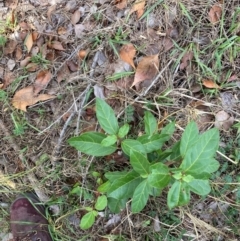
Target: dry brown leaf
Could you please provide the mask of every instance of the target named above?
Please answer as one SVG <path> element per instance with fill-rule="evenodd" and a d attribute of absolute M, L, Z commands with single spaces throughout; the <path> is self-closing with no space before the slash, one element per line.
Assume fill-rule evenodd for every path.
<path fill-rule="evenodd" d="M 34 71 L 38 70 L 39 67 L 37 63 L 29 63 L 28 65 L 27 63 L 26 70 L 29 72 L 36 72 Z"/>
<path fill-rule="evenodd" d="M 18 4 L 18 0 L 7 0 L 5 1 L 6 7 L 8 7 L 12 9 L 16 9 L 16 8 Z"/>
<path fill-rule="evenodd" d="M 36 96 L 41 90 L 45 89 L 48 84 L 50 81 L 52 77 L 52 75 L 50 71 L 48 70 L 43 70 L 41 71 L 37 74 L 36 79 L 33 85 L 34 89 L 34 96 Z"/>
<path fill-rule="evenodd" d="M 3 80 L 3 84 L 2 89 L 6 89 L 15 79 L 15 77 L 13 73 L 13 72 L 6 70 L 5 71 Z"/>
<path fill-rule="evenodd" d="M 59 71 L 58 70 L 57 77 L 57 82 L 59 83 L 63 80 L 65 80 L 68 76 L 69 78 L 70 73 L 69 69 L 66 63 L 65 63 Z"/>
<path fill-rule="evenodd" d="M 48 47 L 56 50 L 65 50 L 62 45 L 59 41 L 53 41 L 48 43 Z"/>
<path fill-rule="evenodd" d="M 22 30 L 29 30 L 32 28 L 28 25 L 29 24 L 25 22 L 21 22 L 18 24 Z"/>
<path fill-rule="evenodd" d="M 127 7 L 127 0 L 115 0 L 115 4 L 117 4 L 115 6 L 119 9 L 123 9 Z"/>
<path fill-rule="evenodd" d="M 215 24 L 220 20 L 222 13 L 222 9 L 220 5 L 218 4 L 214 4 L 216 5 L 213 5 L 209 12 L 209 21 L 214 24 Z"/>
<path fill-rule="evenodd" d="M 79 68 L 78 63 L 77 65 L 74 61 L 70 60 L 66 62 L 69 69 L 73 72 L 79 71 L 78 70 Z"/>
<path fill-rule="evenodd" d="M 20 62 L 20 67 L 24 67 L 28 65 L 31 59 L 31 57 L 29 56 L 27 57 Z"/>
<path fill-rule="evenodd" d="M 61 35 L 66 34 L 67 33 L 67 29 L 64 27 L 59 27 L 57 31 L 58 34 Z"/>
<path fill-rule="evenodd" d="M 182 70 L 186 68 L 189 64 L 189 62 L 192 60 L 193 56 L 193 52 L 191 51 L 187 51 L 189 52 L 186 52 L 182 58 L 180 66 L 180 70 Z"/>
<path fill-rule="evenodd" d="M 213 88 L 218 89 L 221 87 L 214 82 L 214 81 L 206 79 L 205 79 L 203 80 L 202 81 L 203 85 L 208 88 Z"/>
<path fill-rule="evenodd" d="M 138 20 L 143 14 L 144 12 L 145 2 L 147 1 L 143 0 L 136 0 L 131 10 L 130 9 L 130 14 L 134 13 L 132 12 L 137 12 L 137 16 Z"/>
<path fill-rule="evenodd" d="M 78 23 L 76 22 L 79 22 L 81 15 L 80 11 L 78 10 L 77 10 L 72 14 L 71 19 L 71 23 L 74 25 Z"/>
<path fill-rule="evenodd" d="M 159 63 L 158 55 L 150 55 L 152 56 L 147 56 L 142 58 L 137 67 L 136 72 L 134 77 L 134 81 L 131 87 L 131 88 L 135 85 L 145 80 L 152 80 L 156 75 L 158 73 Z"/>
<path fill-rule="evenodd" d="M 27 48 L 28 54 L 30 52 L 33 45 L 33 38 L 32 33 L 30 33 L 26 36 L 25 40 L 25 44 Z"/>
<path fill-rule="evenodd" d="M 13 40 L 9 40 L 6 44 L 5 48 L 4 49 L 4 53 L 5 55 L 10 54 L 12 54 L 14 51 L 17 45 L 17 41 Z"/>
<path fill-rule="evenodd" d="M 121 47 L 119 54 L 120 58 L 124 61 L 129 64 L 135 69 L 135 64 L 134 66 L 133 58 L 134 58 L 136 54 L 136 50 L 133 44 L 129 43 L 131 44 L 126 44 Z"/>
<path fill-rule="evenodd" d="M 49 22 L 53 21 L 51 20 L 52 12 L 56 10 L 56 4 L 52 5 L 52 6 L 48 8 L 47 15 Z"/>
<path fill-rule="evenodd" d="M 18 62 L 22 57 L 22 50 L 20 46 L 17 46 L 15 53 L 15 57 Z"/>
<path fill-rule="evenodd" d="M 39 36 L 39 33 L 35 31 L 32 33 L 33 42 L 37 40 Z"/>
<path fill-rule="evenodd" d="M 83 60 L 88 54 L 89 52 L 89 50 L 80 50 L 78 53 L 78 57 Z"/>
<path fill-rule="evenodd" d="M 41 94 L 37 96 L 34 96 L 34 87 L 32 86 L 28 86 L 16 92 L 12 100 L 12 103 L 14 107 L 21 110 L 26 112 L 27 110 L 27 106 L 30 106 L 35 104 L 40 101 L 50 100 L 51 99 L 55 98 L 55 96 L 46 94 Z"/>

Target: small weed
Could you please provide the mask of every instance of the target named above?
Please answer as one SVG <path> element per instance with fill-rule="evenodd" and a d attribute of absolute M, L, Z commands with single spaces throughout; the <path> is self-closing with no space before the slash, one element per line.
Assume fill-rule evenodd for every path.
<path fill-rule="evenodd" d="M 41 53 L 39 53 L 31 57 L 31 62 L 34 63 L 39 64 L 37 65 L 42 65 L 43 67 L 43 68 L 47 69 L 49 64 L 50 64 L 50 61 L 45 59 L 45 57 L 44 59 Z"/>
<path fill-rule="evenodd" d="M 87 132 L 77 137 L 73 137 L 68 140 L 69 144 L 85 154 L 100 157 L 108 156 L 120 148 L 130 161 L 130 168 L 127 170 L 105 173 L 105 182 L 99 186 L 98 191 L 103 194 L 98 197 L 94 207 L 88 207 L 84 208 L 89 212 L 81 219 L 81 228 L 85 229 L 90 228 L 93 224 L 97 214 L 96 210 L 102 210 L 108 207 L 112 213 L 117 213 L 124 207 L 129 198 L 132 198 L 131 208 L 132 212 L 139 213 L 145 207 L 150 196 L 160 195 L 162 191 L 165 187 L 170 186 L 166 199 L 169 209 L 190 203 L 190 191 L 199 195 L 204 196 L 208 194 L 211 190 L 208 180 L 213 172 L 217 171 L 219 167 L 219 163 L 213 158 L 218 147 L 219 139 L 219 134 L 217 129 L 212 129 L 199 136 L 197 125 L 193 122 L 189 123 L 182 136 L 180 144 L 173 148 L 168 150 L 168 154 L 163 157 L 162 153 L 159 153 L 164 143 L 168 141 L 174 132 L 175 126 L 174 122 L 170 122 L 167 126 L 162 129 L 161 133 L 158 132 L 157 121 L 150 111 L 145 112 L 144 119 L 144 124 L 145 134 L 134 139 L 130 139 L 126 138 L 131 127 L 126 123 L 120 127 L 112 109 L 104 100 L 97 98 L 96 105 L 96 114 L 101 127 L 107 134 L 95 132 Z M 173 160 L 172 155 L 176 157 L 176 154 L 181 156 L 182 163 L 176 162 L 172 168 L 163 163 L 167 160 Z M 155 159 L 150 158 L 153 154 L 157 155 Z M 161 156 L 157 157 L 158 153 Z"/>
<path fill-rule="evenodd" d="M 121 73 L 116 73 L 111 76 L 107 76 L 106 79 L 108 81 L 114 81 L 125 77 L 132 76 L 130 75 L 134 74 L 134 72 L 119 72 Z"/>
<path fill-rule="evenodd" d="M 4 47 L 7 41 L 7 38 L 5 37 L 6 36 L 0 35 L 0 47 Z"/>
<path fill-rule="evenodd" d="M 11 117 L 14 124 L 13 134 L 16 136 L 19 136 L 24 134 L 26 129 L 27 129 L 27 123 L 25 121 L 21 120 L 15 116 L 14 115 L 12 112 Z"/>

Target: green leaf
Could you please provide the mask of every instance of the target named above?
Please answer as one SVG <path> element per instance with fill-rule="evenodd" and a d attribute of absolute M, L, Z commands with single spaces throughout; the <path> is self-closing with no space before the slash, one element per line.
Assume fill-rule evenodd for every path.
<path fill-rule="evenodd" d="M 143 153 L 143 154 L 146 153 L 145 150 L 144 146 L 138 141 L 136 140 L 128 139 L 124 139 L 126 140 L 122 141 L 121 146 L 123 151 L 126 155 L 130 156 L 130 150 L 137 151 Z"/>
<path fill-rule="evenodd" d="M 186 184 L 179 181 L 175 181 L 171 187 L 168 193 L 167 200 L 167 204 L 169 208 L 170 209 L 171 209 L 178 206 L 184 205 L 188 203 L 189 203 L 190 199 L 190 191 Z"/>
<path fill-rule="evenodd" d="M 166 139 L 166 136 L 168 135 L 157 134 L 151 135 L 153 136 L 149 136 L 146 134 L 137 138 L 137 141 L 141 142 L 143 145 L 145 149 L 146 153 L 151 153 L 151 152 L 159 150 L 163 145 Z"/>
<path fill-rule="evenodd" d="M 125 176 L 128 172 L 126 171 L 120 171 L 122 172 L 118 171 L 114 171 L 116 172 L 109 172 L 105 173 L 105 174 L 104 176 L 109 180 L 112 182 L 116 180 Z"/>
<path fill-rule="evenodd" d="M 108 200 L 108 206 L 111 212 L 114 213 L 118 213 L 122 210 L 120 209 L 124 209 L 126 205 L 127 199 L 117 199 L 109 197 Z"/>
<path fill-rule="evenodd" d="M 204 196 L 210 193 L 211 189 L 210 185 L 209 184 L 209 180 L 194 179 L 194 180 L 188 183 L 187 184 L 191 191 L 199 195 Z"/>
<path fill-rule="evenodd" d="M 196 174 L 198 175 L 204 172 L 209 168 L 213 170 L 215 170 L 211 168 L 213 163 L 216 168 L 216 163 L 213 158 L 217 150 L 219 143 L 219 131 L 215 128 L 212 129 L 206 132 L 201 135 L 200 136 L 197 142 L 189 149 L 187 151 L 184 158 L 182 163 L 179 168 L 182 168 L 186 174 L 192 174 L 192 175 Z"/>
<path fill-rule="evenodd" d="M 128 134 L 130 127 L 128 123 L 126 123 L 119 129 L 118 136 L 119 138 L 123 138 Z"/>
<path fill-rule="evenodd" d="M 105 156 L 110 154 L 114 152 L 117 148 L 114 146 L 105 147 L 101 145 L 102 140 L 107 137 L 104 134 L 95 132 L 87 132 L 77 137 L 73 137 L 68 140 L 68 143 L 72 146 L 76 148 L 78 150 L 86 154 L 94 156 Z"/>
<path fill-rule="evenodd" d="M 173 134 L 175 130 L 175 122 L 170 122 L 169 124 L 164 127 L 161 131 L 161 134 L 166 134 L 167 136 L 165 137 L 165 141 L 168 141 L 171 137 Z"/>
<path fill-rule="evenodd" d="M 180 152 L 182 156 L 183 157 L 184 157 L 187 151 L 198 139 L 198 128 L 196 123 L 192 121 L 187 126 L 182 136 L 181 141 L 180 148 Z"/>
<path fill-rule="evenodd" d="M 105 101 L 99 98 L 96 98 L 96 112 L 97 118 L 102 129 L 106 131 L 108 134 L 117 135 L 119 128 L 117 119 L 113 110 Z"/>
<path fill-rule="evenodd" d="M 111 197 L 117 199 L 129 198 L 133 196 L 132 195 L 136 187 L 141 181 L 142 179 L 137 172 L 133 171 L 131 171 L 124 176 L 120 178 L 115 180 L 112 184 L 108 192 L 108 197 Z"/>
<path fill-rule="evenodd" d="M 157 188 L 162 188 L 166 187 L 169 183 L 171 179 L 171 178 L 168 167 L 165 165 L 161 163 L 157 163 L 150 166 L 151 173 L 148 177 L 148 181 L 150 186 Z"/>
<path fill-rule="evenodd" d="M 147 181 L 148 180 L 144 180 L 138 185 L 134 192 L 132 200 L 131 208 L 132 212 L 137 213 L 141 211 L 145 206 L 147 202 L 149 197 L 149 193 L 150 187 Z"/>
<path fill-rule="evenodd" d="M 96 212 L 92 211 L 87 213 L 82 217 L 80 224 L 80 228 L 84 230 L 88 229 L 94 224 L 95 220 L 95 213 Z"/>
<path fill-rule="evenodd" d="M 152 113 L 148 111 L 146 111 L 144 117 L 145 131 L 148 136 L 150 136 L 155 132 L 157 131 L 157 123 L 156 119 Z"/>
<path fill-rule="evenodd" d="M 130 150 L 130 162 L 134 170 L 138 173 L 143 177 L 146 177 L 149 173 L 149 168 L 150 164 L 147 159 L 146 155 L 145 155 L 140 152 L 134 150 Z"/>
<path fill-rule="evenodd" d="M 115 135 L 110 135 L 108 136 L 102 140 L 101 145 L 105 147 L 111 146 L 116 143 L 117 139 L 117 136 Z"/>
<path fill-rule="evenodd" d="M 110 188 L 111 187 L 111 183 L 112 182 L 108 181 L 104 183 L 99 186 L 97 190 L 102 193 L 103 193 L 107 192 Z"/>
<path fill-rule="evenodd" d="M 105 209 L 107 205 L 107 197 L 104 195 L 98 197 L 96 202 L 95 205 L 95 209 L 99 211 L 100 211 Z"/>
<path fill-rule="evenodd" d="M 212 158 L 208 160 L 208 163 L 202 171 L 204 174 L 204 172 L 207 173 L 211 174 L 212 173 L 218 170 L 220 165 L 218 161 L 213 158 Z"/>

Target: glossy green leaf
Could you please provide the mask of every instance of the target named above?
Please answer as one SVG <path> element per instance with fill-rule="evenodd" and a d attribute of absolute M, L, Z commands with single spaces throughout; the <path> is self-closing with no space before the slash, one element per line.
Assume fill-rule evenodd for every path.
<path fill-rule="evenodd" d="M 111 197 L 117 199 L 130 198 L 138 184 L 140 183 L 142 179 L 137 172 L 133 171 L 130 171 L 130 172 L 126 174 L 122 177 L 115 180 L 112 184 L 108 192 L 108 197 Z"/>
<path fill-rule="evenodd" d="M 115 152 L 116 148 L 115 146 L 105 147 L 101 145 L 102 140 L 107 136 L 103 134 L 95 132 L 87 132 L 77 137 L 73 137 L 68 140 L 68 143 L 72 146 L 76 148 L 78 150 L 86 154 L 94 156 L 105 156 Z"/>
<path fill-rule="evenodd" d="M 148 111 L 146 111 L 144 116 L 144 120 L 145 130 L 146 134 L 149 136 L 153 135 L 157 130 L 157 123 L 156 119 L 152 113 Z"/>
<path fill-rule="evenodd" d="M 91 212 L 86 213 L 82 218 L 80 222 L 80 228 L 84 230 L 89 229 L 94 224 L 95 220 L 95 215 L 94 211 L 89 211 Z"/>
<path fill-rule="evenodd" d="M 148 180 L 144 180 L 138 185 L 134 192 L 132 200 L 131 208 L 132 212 L 137 213 L 141 211 L 145 206 L 148 200 L 149 196 L 149 191 L 150 187 L 147 181 Z"/>
<path fill-rule="evenodd" d="M 126 140 L 122 141 L 121 146 L 123 151 L 126 155 L 130 156 L 130 150 L 142 152 L 140 153 L 146 153 L 145 150 L 144 146 L 138 141 L 136 140 L 128 139 L 124 139 Z"/>
<path fill-rule="evenodd" d="M 208 163 L 204 168 L 202 171 L 204 174 L 204 172 L 207 173 L 211 174 L 212 173 L 218 170 L 220 166 L 219 162 L 213 158 L 210 158 L 208 161 Z"/>
<path fill-rule="evenodd" d="M 137 138 L 137 141 L 141 142 L 143 145 L 145 149 L 146 153 L 151 153 L 151 152 L 159 150 L 163 145 L 166 139 L 167 135 L 157 134 L 151 135 L 153 136 L 149 136 L 146 134 Z"/>
<path fill-rule="evenodd" d="M 112 213 L 118 213 L 123 209 L 126 207 L 126 203 L 128 199 L 119 199 L 111 198 L 112 197 L 108 198 L 108 207 Z"/>
<path fill-rule="evenodd" d="M 120 128 L 118 133 L 118 137 L 120 138 L 123 138 L 128 134 L 130 127 L 128 123 L 126 123 L 121 127 Z"/>
<path fill-rule="evenodd" d="M 190 199 L 190 191 L 186 184 L 179 181 L 175 181 L 171 187 L 168 193 L 167 200 L 167 204 L 169 208 L 170 209 L 171 209 L 178 206 L 184 205 L 188 203 L 189 203 Z"/>
<path fill-rule="evenodd" d="M 209 184 L 209 180 L 194 179 L 194 180 L 188 183 L 187 184 L 191 191 L 199 195 L 203 196 L 209 194 L 211 190 L 211 188 Z"/>
<path fill-rule="evenodd" d="M 157 163 L 155 164 L 150 166 L 150 169 L 151 173 L 148 177 L 148 181 L 150 186 L 157 188 L 162 188 L 166 187 L 169 183 L 171 179 L 171 178 L 168 167 L 165 165 L 161 163 Z"/>
<path fill-rule="evenodd" d="M 182 136 L 181 141 L 180 148 L 180 152 L 182 156 L 183 157 L 184 157 L 188 149 L 193 145 L 195 144 L 198 139 L 198 128 L 196 123 L 192 121 L 187 126 Z"/>
<path fill-rule="evenodd" d="M 169 140 L 173 134 L 175 130 L 175 122 L 171 122 L 165 126 L 161 131 L 161 135 L 162 134 L 168 135 L 165 137 L 165 142 Z"/>
<path fill-rule="evenodd" d="M 130 150 L 130 162 L 134 170 L 142 176 L 144 177 L 148 175 L 149 173 L 149 168 L 150 164 L 147 159 L 146 155 L 142 154 L 142 153 L 135 150 Z"/>
<path fill-rule="evenodd" d="M 107 205 L 107 197 L 104 195 L 98 197 L 96 202 L 95 205 L 95 209 L 99 211 L 101 211 L 105 209 Z"/>
<path fill-rule="evenodd" d="M 217 150 L 219 143 L 219 131 L 215 128 L 206 132 L 201 135 L 200 136 L 197 142 L 189 149 L 187 151 L 184 158 L 180 168 L 182 168 L 186 174 L 192 174 L 194 177 L 194 174 L 199 174 L 207 171 L 204 171 L 209 168 L 209 163 L 213 163 L 213 157 L 215 154 Z"/>
<path fill-rule="evenodd" d="M 105 147 L 108 147 L 114 145 L 117 141 L 117 136 L 115 135 L 110 135 L 108 136 L 102 140 L 101 145 Z"/>
<path fill-rule="evenodd" d="M 105 174 L 104 176 L 109 180 L 112 182 L 116 180 L 125 176 L 128 172 L 126 171 L 116 171 L 114 172 L 109 172 L 105 173 Z"/>
<path fill-rule="evenodd" d="M 113 110 L 105 101 L 99 98 L 96 98 L 96 112 L 97 118 L 101 127 L 105 131 L 109 134 L 114 135 L 114 134 L 117 135 L 119 128 L 117 119 Z"/>
<path fill-rule="evenodd" d="M 108 181 L 104 183 L 99 186 L 97 190 L 102 193 L 103 193 L 107 192 L 110 188 L 111 187 L 111 183 L 112 182 Z"/>

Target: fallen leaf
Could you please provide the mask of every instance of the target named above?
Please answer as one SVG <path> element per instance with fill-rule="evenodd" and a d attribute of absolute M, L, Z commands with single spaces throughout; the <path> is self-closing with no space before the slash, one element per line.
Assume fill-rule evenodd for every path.
<path fill-rule="evenodd" d="M 25 41 L 26 42 L 24 42 L 27 48 L 28 54 L 30 52 L 33 45 L 33 38 L 32 33 L 30 33 L 26 36 Z"/>
<path fill-rule="evenodd" d="M 127 0 L 115 0 L 115 5 L 117 8 L 121 10 L 127 7 Z"/>
<path fill-rule="evenodd" d="M 104 94 L 104 88 L 103 87 L 96 84 L 96 85 L 93 86 L 94 92 L 95 97 L 99 98 L 104 99 L 106 98 Z"/>
<path fill-rule="evenodd" d="M 61 81 L 66 79 L 70 74 L 69 68 L 68 67 L 66 63 L 65 63 L 58 72 L 57 75 L 57 82 L 60 83 Z"/>
<path fill-rule="evenodd" d="M 78 71 L 79 67 L 78 64 L 77 64 L 71 60 L 70 60 L 66 62 L 69 68 L 72 72 L 74 72 Z"/>
<path fill-rule="evenodd" d="M 78 53 L 78 57 L 83 60 L 88 54 L 89 52 L 89 50 L 80 50 Z"/>
<path fill-rule="evenodd" d="M 161 231 L 160 222 L 158 216 L 156 215 L 154 219 L 153 226 L 154 231 L 156 232 L 160 232 Z"/>
<path fill-rule="evenodd" d="M 231 117 L 228 113 L 223 110 L 221 111 L 220 111 L 216 114 L 215 119 L 215 127 L 219 129 L 224 129 L 222 130 L 228 131 L 233 124 L 234 122 L 234 117 Z"/>
<path fill-rule="evenodd" d="M 214 4 L 216 5 L 213 5 L 209 12 L 209 21 L 214 24 L 215 24 L 220 20 L 222 13 L 222 9 L 220 5 L 218 4 Z"/>
<path fill-rule="evenodd" d="M 37 40 L 39 36 L 39 33 L 35 31 L 32 33 L 33 42 Z"/>
<path fill-rule="evenodd" d="M 15 79 L 15 77 L 13 73 L 13 72 L 6 70 L 5 71 L 5 72 L 3 80 L 3 84 L 2 89 L 6 89 Z"/>
<path fill-rule="evenodd" d="M 136 1 L 133 6 L 129 13 L 130 14 L 134 13 L 132 12 L 137 12 L 137 16 L 138 20 L 143 14 L 144 12 L 145 2 L 147 1 L 143 0 L 136 0 Z"/>
<path fill-rule="evenodd" d="M 57 31 L 58 34 L 61 35 L 66 34 L 67 33 L 67 29 L 64 27 L 59 27 Z"/>
<path fill-rule="evenodd" d="M 17 61 L 21 59 L 22 57 L 22 50 L 20 46 L 17 46 L 15 53 L 15 57 Z"/>
<path fill-rule="evenodd" d="M 81 14 L 79 10 L 77 10 L 72 14 L 71 18 L 71 22 L 73 25 L 78 24 L 76 23 L 80 20 Z"/>
<path fill-rule="evenodd" d="M 14 68 L 16 64 L 16 63 L 13 59 L 9 59 L 7 63 L 7 66 L 10 71 L 12 71 Z"/>
<path fill-rule="evenodd" d="M 213 88 L 218 89 L 221 87 L 214 82 L 211 80 L 205 79 L 203 80 L 202 81 L 204 86 L 208 88 Z"/>
<path fill-rule="evenodd" d="M 238 79 L 238 76 L 235 74 L 232 75 L 232 77 L 231 75 L 227 81 L 228 82 L 230 82 Z"/>
<path fill-rule="evenodd" d="M 56 4 L 52 5 L 52 6 L 48 8 L 47 15 L 49 22 L 53 21 L 51 20 L 52 12 L 56 10 Z"/>
<path fill-rule="evenodd" d="M 10 54 L 12 54 L 14 51 L 17 45 L 17 41 L 13 40 L 9 40 L 6 44 L 6 46 L 4 48 L 4 53 L 5 55 Z"/>
<path fill-rule="evenodd" d="M 27 63 L 26 70 L 29 72 L 35 72 L 39 67 L 37 63 L 29 63 L 28 65 Z"/>
<path fill-rule="evenodd" d="M 41 90 L 45 89 L 48 84 L 50 81 L 52 77 L 52 75 L 50 71 L 48 70 L 43 70 L 39 72 L 38 73 L 36 77 L 36 79 L 33 85 L 34 89 L 34 96 L 36 96 Z"/>
<path fill-rule="evenodd" d="M 53 41 L 48 43 L 48 47 L 56 50 L 65 50 L 62 45 L 59 41 Z"/>
<path fill-rule="evenodd" d="M 134 58 L 136 54 L 136 50 L 133 44 L 129 43 L 131 44 L 126 44 L 122 46 L 120 50 L 119 55 L 121 59 L 129 64 L 135 69 L 135 64 L 134 66 L 133 58 Z"/>
<path fill-rule="evenodd" d="M 131 87 L 131 88 L 135 85 L 145 80 L 152 80 L 156 75 L 158 73 L 159 63 L 158 55 L 150 55 L 152 56 L 147 56 L 142 58 L 137 67 L 136 72 L 134 77 L 134 81 Z"/>
<path fill-rule="evenodd" d="M 12 100 L 12 103 L 14 107 L 21 110 L 25 112 L 27 111 L 27 106 L 30 106 L 35 104 L 40 101 L 50 100 L 51 99 L 55 98 L 55 96 L 46 94 L 41 94 L 37 96 L 34 96 L 34 87 L 32 86 L 28 86 L 16 92 Z"/>
<path fill-rule="evenodd" d="M 192 60 L 193 56 L 193 52 L 191 51 L 187 51 L 189 52 L 186 52 L 182 58 L 180 66 L 180 70 L 182 70 L 186 68 L 189 64 L 189 62 Z"/>
<path fill-rule="evenodd" d="M 31 59 L 31 57 L 29 56 L 27 57 L 20 62 L 20 67 L 24 67 L 28 65 Z"/>
<path fill-rule="evenodd" d="M 8 7 L 12 9 L 16 9 L 16 8 L 18 4 L 18 0 L 7 0 L 6 2 L 5 0 L 6 7 Z"/>

